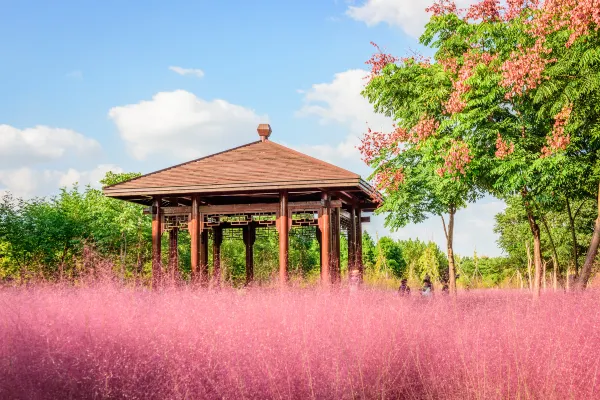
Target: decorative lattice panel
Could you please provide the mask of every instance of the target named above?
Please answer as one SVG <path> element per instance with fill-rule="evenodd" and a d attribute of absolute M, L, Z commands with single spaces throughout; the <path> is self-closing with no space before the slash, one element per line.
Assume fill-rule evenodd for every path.
<path fill-rule="evenodd" d="M 303 210 L 301 211 L 294 211 L 292 214 L 292 226 L 318 226 L 318 210 Z"/>
<path fill-rule="evenodd" d="M 342 229 L 348 230 L 350 227 L 350 223 L 351 221 L 349 217 L 342 215 L 340 217 L 340 225 Z"/>
<path fill-rule="evenodd" d="M 340 235 L 346 238 L 347 240 L 348 238 L 348 230 L 343 228 L 340 231 Z"/>
<path fill-rule="evenodd" d="M 223 223 L 227 223 L 233 226 L 244 226 L 249 224 L 253 220 L 253 216 L 248 214 L 210 214 L 205 216 L 205 224 L 208 226 L 218 226 Z"/>
<path fill-rule="evenodd" d="M 260 238 L 277 238 L 278 236 L 278 232 L 275 226 L 276 225 L 270 225 L 266 226 L 257 226 L 255 233 L 257 239 Z"/>
<path fill-rule="evenodd" d="M 223 240 L 236 240 L 243 241 L 243 230 L 240 228 L 226 228 L 228 229 L 223 229 Z"/>
<path fill-rule="evenodd" d="M 189 215 L 163 215 L 161 225 L 163 231 L 169 231 L 175 228 L 183 229 L 187 229 L 189 221 Z"/>
<path fill-rule="evenodd" d="M 291 237 L 295 237 L 304 239 L 311 240 L 316 238 L 316 228 L 313 226 L 293 226 L 290 230 L 289 236 Z"/>
<path fill-rule="evenodd" d="M 252 216 L 252 220 L 255 222 L 260 226 L 274 226 L 276 223 L 276 214 L 274 213 L 258 213 L 253 215 Z"/>

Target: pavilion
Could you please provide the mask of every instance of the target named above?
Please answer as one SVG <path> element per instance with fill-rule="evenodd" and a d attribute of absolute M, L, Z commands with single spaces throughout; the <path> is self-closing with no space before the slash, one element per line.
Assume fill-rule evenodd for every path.
<path fill-rule="evenodd" d="M 220 279 L 220 250 L 224 232 L 231 230 L 241 231 L 246 251 L 246 280 L 249 284 L 253 279 L 253 246 L 257 233 L 263 230 L 276 230 L 279 240 L 279 279 L 281 283 L 287 283 L 289 236 L 291 230 L 313 227 L 320 245 L 320 274 L 322 283 L 327 284 L 340 281 L 340 234 L 345 233 L 348 239 L 348 272 L 362 280 L 362 223 L 369 222 L 369 217 L 363 217 L 361 213 L 373 211 L 381 199 L 380 194 L 362 179 L 359 175 L 283 146 L 269 140 L 272 130 L 269 124 L 260 124 L 257 129 L 260 140 L 225 151 L 160 170 L 117 184 L 102 188 L 106 196 L 149 206 L 144 212 L 152 214 L 152 263 L 153 285 L 159 281 L 163 272 L 161 264 L 161 237 L 163 232 L 169 231 L 169 269 L 174 270 L 178 266 L 177 245 L 179 229 L 189 229 L 191 243 L 191 271 L 193 281 L 208 282 L 209 234 L 213 244 L 213 278 Z"/>

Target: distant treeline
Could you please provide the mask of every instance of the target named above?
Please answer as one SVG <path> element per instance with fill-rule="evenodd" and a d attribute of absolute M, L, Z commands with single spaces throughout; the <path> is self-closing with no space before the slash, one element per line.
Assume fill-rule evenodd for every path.
<path fill-rule="evenodd" d="M 0 203 L 0 280 L 22 282 L 33 280 L 75 280 L 94 266 L 90 261 L 91 255 L 111 264 L 116 275 L 126 280 L 149 281 L 151 270 L 151 220 L 138 205 L 105 197 L 100 190 L 87 187 L 83 189 L 74 186 L 69 189 L 63 188 L 58 196 L 47 198 L 22 199 L 5 194 Z M 456 256 L 459 287 L 529 286 L 532 254 L 526 250 L 532 246 L 525 212 L 518 201 L 510 202 L 506 210 L 497 216 L 495 231 L 500 234 L 499 245 L 507 252 L 507 257 Z M 363 256 L 366 280 L 394 287 L 400 278 L 408 278 L 411 285 L 418 285 L 427 274 L 437 283 L 447 275 L 448 263 L 446 255 L 435 243 L 417 240 L 395 240 L 387 236 L 374 238 L 365 231 L 363 237 Z M 563 284 L 567 269 L 574 274 L 585 248 L 581 245 L 574 246 L 571 227 L 565 214 L 557 211 L 545 215 L 544 220 L 550 234 L 543 235 L 543 252 L 548 269 L 546 274 L 548 285 L 552 285 L 554 259 L 558 267 L 557 284 Z M 305 231 L 296 233 L 292 232 L 290 239 L 290 275 L 294 278 L 316 283 L 319 275 L 319 248 L 313 232 Z M 269 282 L 276 273 L 278 267 L 278 240 L 275 231 L 258 236 L 255 245 L 255 277 L 258 282 Z M 222 256 L 222 279 L 236 285 L 243 284 L 245 277 L 245 249 L 242 241 L 231 238 L 223 241 Z M 593 229 L 595 205 L 591 201 L 573 205 L 577 210 L 577 219 L 574 225 L 577 243 L 587 243 Z M 188 233 L 184 230 L 179 233 L 179 269 L 182 279 L 190 279 L 190 249 Z M 106 185 L 122 181 L 138 175 L 108 173 L 102 183 Z M 341 263 L 343 274 L 347 269 L 347 240 L 341 237 Z M 163 240 L 163 260 L 166 264 L 168 240 Z"/>

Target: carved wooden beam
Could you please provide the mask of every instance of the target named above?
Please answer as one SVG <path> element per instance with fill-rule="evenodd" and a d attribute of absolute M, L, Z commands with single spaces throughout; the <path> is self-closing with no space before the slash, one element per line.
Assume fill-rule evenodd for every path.
<path fill-rule="evenodd" d="M 161 207 L 161 213 L 164 215 L 179 215 L 190 214 L 191 212 L 191 206 L 179 206 L 175 207 Z M 145 208 L 143 211 L 144 214 L 155 214 L 157 208 L 153 207 L 148 207 L 150 208 Z"/>

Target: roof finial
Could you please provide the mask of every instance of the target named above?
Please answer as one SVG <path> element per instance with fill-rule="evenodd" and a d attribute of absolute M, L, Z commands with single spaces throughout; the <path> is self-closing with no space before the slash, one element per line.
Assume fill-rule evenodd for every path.
<path fill-rule="evenodd" d="M 260 137 L 262 142 L 267 141 L 272 132 L 271 126 L 268 124 L 259 124 L 257 131 Z"/>

